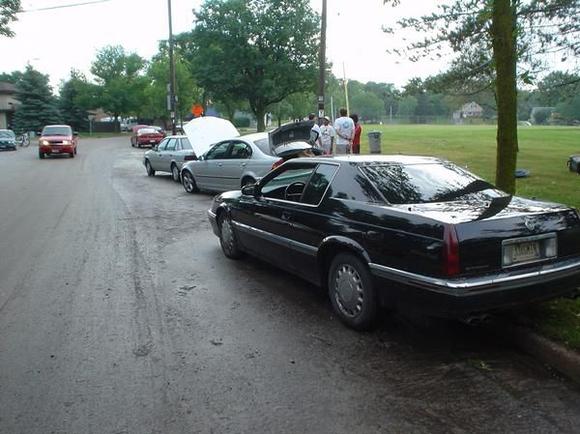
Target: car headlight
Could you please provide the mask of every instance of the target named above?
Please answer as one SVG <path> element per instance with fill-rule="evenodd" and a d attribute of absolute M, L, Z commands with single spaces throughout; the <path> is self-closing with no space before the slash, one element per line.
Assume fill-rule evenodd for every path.
<path fill-rule="evenodd" d="M 72 143 L 72 141 L 68 140 L 63 140 L 63 145 L 71 145 Z"/>
<path fill-rule="evenodd" d="M 44 146 L 48 146 L 49 144 L 50 143 L 46 140 L 42 140 L 41 139 L 40 144 Z"/>

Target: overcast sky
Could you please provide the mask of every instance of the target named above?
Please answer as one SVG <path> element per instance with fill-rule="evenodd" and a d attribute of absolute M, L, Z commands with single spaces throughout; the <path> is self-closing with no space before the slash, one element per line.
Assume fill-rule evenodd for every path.
<path fill-rule="evenodd" d="M 122 45 L 128 52 L 135 52 L 148 59 L 156 53 L 159 41 L 168 38 L 167 0 L 110 0 L 97 4 L 41 11 L 35 9 L 82 3 L 95 0 L 22 0 L 22 7 L 26 12 L 19 14 L 19 21 L 10 26 L 16 34 L 14 38 L 0 38 L 0 72 L 10 72 L 23 69 L 28 62 L 41 72 L 50 75 L 52 85 L 56 87 L 61 80 L 68 78 L 71 66 L 87 74 L 97 50 L 107 45 Z M 385 51 L 391 44 L 400 44 L 403 35 L 390 36 L 383 33 L 381 27 L 394 23 L 397 18 L 412 13 L 408 8 L 384 6 L 382 0 L 328 0 L 327 59 L 334 64 L 333 73 L 339 77 L 343 77 L 343 62 L 347 78 L 364 82 L 371 81 L 393 83 L 400 88 L 412 77 L 418 76 L 423 78 L 445 69 L 445 62 L 422 61 L 414 64 L 395 56 L 388 56 Z M 172 0 L 174 34 L 192 29 L 193 9 L 198 8 L 202 0 Z M 433 10 L 438 0 L 415 0 L 406 4 L 416 6 L 421 5 L 421 14 Z M 312 7 L 320 13 L 322 0 L 311 0 Z"/>

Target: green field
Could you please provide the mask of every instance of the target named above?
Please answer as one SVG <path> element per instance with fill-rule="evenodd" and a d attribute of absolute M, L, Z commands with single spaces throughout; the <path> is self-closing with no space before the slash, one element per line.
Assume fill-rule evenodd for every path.
<path fill-rule="evenodd" d="M 381 131 L 382 154 L 405 154 L 435 156 L 447 159 L 457 163 L 493 183 L 495 179 L 496 131 L 495 126 L 387 125 L 363 125 L 361 153 L 368 153 L 368 142 L 367 133 L 371 131 Z M 519 140 L 518 168 L 530 169 L 530 177 L 517 179 L 517 195 L 554 201 L 580 208 L 580 176 L 568 171 L 565 163 L 571 154 L 580 154 L 580 127 L 538 127 L 520 127 L 518 134 Z M 541 305 L 528 310 L 528 314 L 539 331 L 547 336 L 557 339 L 572 348 L 580 349 L 580 299 L 574 300 L 563 299 Z"/>

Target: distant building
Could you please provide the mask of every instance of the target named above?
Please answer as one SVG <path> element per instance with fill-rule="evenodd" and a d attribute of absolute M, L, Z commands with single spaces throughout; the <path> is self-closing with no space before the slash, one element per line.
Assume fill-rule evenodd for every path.
<path fill-rule="evenodd" d="M 16 91 L 16 87 L 12 83 L 4 82 L 0 82 L 0 129 L 5 129 L 12 125 L 12 118 L 17 105 L 20 103 L 15 97 Z"/>
<path fill-rule="evenodd" d="M 483 116 L 483 109 L 480 105 L 475 102 L 471 102 L 463 105 L 461 108 L 462 117 L 465 118 L 479 118 Z"/>

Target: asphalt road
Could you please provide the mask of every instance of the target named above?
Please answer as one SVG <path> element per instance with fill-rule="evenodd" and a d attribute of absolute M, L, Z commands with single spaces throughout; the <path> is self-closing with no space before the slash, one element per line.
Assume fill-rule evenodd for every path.
<path fill-rule="evenodd" d="M 234 261 L 225 259 L 205 217 L 211 195 L 188 195 L 166 175 L 148 178 L 140 162 L 144 150 L 131 149 L 128 138 L 91 140 L 82 138 L 77 158 L 38 159 L 36 147 L 0 154 L 0 433 L 183 433 L 205 432 L 370 433 L 578 432 L 580 424 L 580 390 L 525 355 L 519 353 L 478 330 L 455 323 L 433 322 L 427 327 L 402 318 L 386 319 L 377 332 L 360 334 L 343 327 L 334 316 L 324 295 L 311 285 L 253 259 Z"/>

